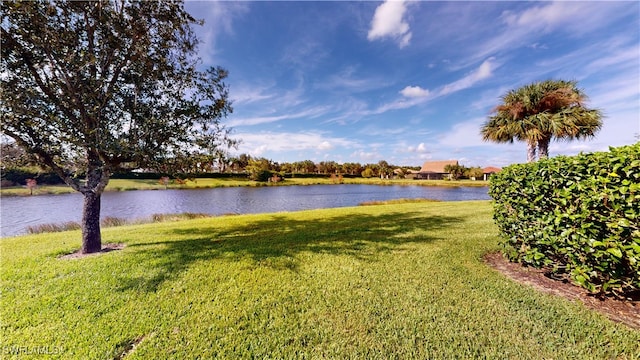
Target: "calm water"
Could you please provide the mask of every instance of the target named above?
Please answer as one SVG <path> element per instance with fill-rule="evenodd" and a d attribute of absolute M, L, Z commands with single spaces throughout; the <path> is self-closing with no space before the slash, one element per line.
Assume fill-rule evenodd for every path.
<path fill-rule="evenodd" d="M 233 213 L 242 214 L 353 206 L 363 202 L 407 198 L 425 198 L 449 201 L 472 200 L 484 200 L 489 199 L 487 187 L 460 187 L 456 188 L 423 186 L 326 185 L 306 186 L 244 187 L 187 190 L 161 190 L 114 192 L 107 192 L 102 195 L 102 218 L 107 216 L 131 219 L 142 218 L 159 213 L 177 213 L 190 212 L 217 215 Z M 24 234 L 28 226 L 51 223 L 61 223 L 71 221 L 80 222 L 82 214 L 82 195 L 78 193 L 62 195 L 45 195 L 29 197 L 3 197 L 0 203 L 1 237 Z"/>

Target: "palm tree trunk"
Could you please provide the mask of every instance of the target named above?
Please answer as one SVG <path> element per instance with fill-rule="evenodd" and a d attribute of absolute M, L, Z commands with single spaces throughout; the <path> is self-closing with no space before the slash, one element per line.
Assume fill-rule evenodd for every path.
<path fill-rule="evenodd" d="M 527 144 L 527 162 L 531 163 L 536 161 L 536 147 L 537 145 L 535 141 L 528 141 Z"/>
<path fill-rule="evenodd" d="M 548 158 L 548 149 L 550 141 L 550 138 L 544 138 L 538 141 L 538 155 L 540 159 L 544 158 Z"/>

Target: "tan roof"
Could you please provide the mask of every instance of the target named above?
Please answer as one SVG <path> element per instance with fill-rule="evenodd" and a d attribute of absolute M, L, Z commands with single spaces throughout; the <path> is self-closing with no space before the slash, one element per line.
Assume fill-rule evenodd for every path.
<path fill-rule="evenodd" d="M 483 173 L 487 174 L 500 172 L 501 170 L 501 168 L 489 166 L 490 167 L 486 167 L 483 169 Z"/>
<path fill-rule="evenodd" d="M 446 165 L 458 165 L 458 161 L 456 160 L 445 160 L 443 161 L 428 161 L 424 163 L 420 171 L 422 173 L 447 173 L 444 169 Z"/>

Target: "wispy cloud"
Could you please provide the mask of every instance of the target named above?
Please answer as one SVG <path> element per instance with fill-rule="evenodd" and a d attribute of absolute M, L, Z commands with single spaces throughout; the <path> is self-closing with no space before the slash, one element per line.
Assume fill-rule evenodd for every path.
<path fill-rule="evenodd" d="M 205 18 L 204 26 L 196 28 L 201 40 L 199 54 L 202 58 L 204 63 L 215 63 L 215 58 L 217 54 L 217 39 L 221 36 L 226 35 L 228 36 L 233 35 L 233 22 L 249 10 L 247 3 L 239 2 L 229 2 L 215 1 L 211 2 L 187 1 L 185 5 L 188 10 L 196 19 Z"/>
<path fill-rule="evenodd" d="M 241 84 L 240 88 L 232 87 L 230 91 L 230 98 L 234 104 L 249 104 L 266 100 L 273 99 L 276 95 L 272 86 L 251 86 L 247 85 L 243 86 Z"/>
<path fill-rule="evenodd" d="M 511 28 L 524 29 L 531 31 L 538 31 L 548 32 L 560 29 L 571 32 L 577 35 L 587 33 L 610 22 L 610 15 L 616 11 L 609 6 L 605 9 L 596 2 L 578 2 L 556 1 L 539 6 L 536 6 L 519 13 L 511 11 L 505 11 L 502 16 L 504 22 Z"/>
<path fill-rule="evenodd" d="M 276 122 L 285 120 L 305 118 L 306 119 L 315 118 L 324 114 L 330 110 L 328 106 L 316 106 L 294 113 L 279 115 L 242 118 L 231 119 L 227 124 L 232 127 L 245 126 L 250 126 Z"/>
<path fill-rule="evenodd" d="M 448 84 L 443 87 L 438 93 L 440 96 L 463 90 L 471 87 L 480 81 L 488 78 L 492 75 L 494 70 L 496 66 L 494 58 L 489 58 L 482 63 L 476 70 L 464 77 L 454 82 Z"/>
<path fill-rule="evenodd" d="M 323 60 L 330 56 L 330 53 L 326 47 L 317 39 L 308 34 L 307 35 L 294 41 L 285 48 L 280 61 L 284 63 L 300 69 L 306 69 L 313 68 L 321 64 Z"/>
<path fill-rule="evenodd" d="M 364 92 L 388 86 L 388 81 L 379 76 L 369 77 L 357 75 L 357 66 L 348 66 L 341 71 L 331 76 L 322 82 L 314 85 L 315 88 L 323 90 L 340 91 L 345 91 L 351 93 L 357 93 Z"/>
<path fill-rule="evenodd" d="M 494 58 L 490 58 L 486 60 L 477 68 L 470 73 L 457 80 L 442 86 L 438 89 L 432 92 L 419 86 L 408 86 L 399 92 L 403 97 L 382 105 L 367 114 L 381 114 L 390 111 L 410 108 L 424 103 L 435 98 L 444 96 L 472 87 L 479 82 L 493 76 L 493 70 L 498 66 Z"/>
<path fill-rule="evenodd" d="M 487 145 L 482 139 L 480 132 L 482 125 L 486 119 L 484 118 L 475 118 L 470 120 L 455 124 L 450 130 L 443 133 L 438 142 L 440 146 L 455 147 L 472 147 L 476 146 Z"/>
<path fill-rule="evenodd" d="M 477 61 L 477 59 L 512 51 L 520 47 L 538 46 L 540 35 L 552 32 L 561 32 L 566 34 L 570 37 L 577 37 L 597 31 L 617 21 L 621 21 L 627 15 L 637 11 L 637 7 L 629 6 L 629 2 L 609 2 L 605 8 L 600 2 L 572 1 L 559 1 L 555 2 L 545 2 L 538 6 L 530 7 L 523 11 L 507 10 L 501 14 L 502 26 L 495 30 L 498 34 L 470 48 L 472 53 L 468 61 Z"/>
<path fill-rule="evenodd" d="M 378 151 L 374 150 L 370 151 L 363 150 L 359 150 L 350 154 L 350 157 L 362 163 L 368 163 L 378 161 L 382 159 L 383 159 L 383 157 Z"/>
<path fill-rule="evenodd" d="M 383 38 L 391 38 L 395 40 L 400 48 L 406 47 L 410 42 L 412 35 L 409 25 L 404 17 L 407 9 L 405 1 L 388 0 L 377 7 L 373 18 L 371 22 L 371 26 L 367 38 L 371 41 Z"/>

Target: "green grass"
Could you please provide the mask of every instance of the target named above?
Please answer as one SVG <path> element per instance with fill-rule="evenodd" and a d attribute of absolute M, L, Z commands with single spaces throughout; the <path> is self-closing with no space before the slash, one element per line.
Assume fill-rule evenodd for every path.
<path fill-rule="evenodd" d="M 173 182 L 166 187 L 169 189 L 186 189 L 227 187 L 250 186 L 254 187 L 271 186 L 308 185 L 335 184 L 332 180 L 324 177 L 312 178 L 298 178 L 294 177 L 278 183 L 257 182 L 242 178 L 198 178 L 193 181 L 187 181 L 184 185 Z M 447 186 L 451 187 L 464 186 L 488 186 L 488 182 L 484 181 L 458 180 L 459 181 L 398 179 L 384 180 L 377 178 L 345 178 L 342 183 L 347 184 L 384 185 L 398 185 L 405 186 L 409 185 L 426 186 Z M 105 191 L 155 190 L 162 190 L 166 188 L 156 180 L 115 179 L 111 179 Z M 42 185 L 33 190 L 33 195 L 56 194 L 63 194 L 76 192 L 71 188 L 65 185 Z M 0 188 L 0 196 L 30 196 L 30 190 L 23 186 Z"/>
<path fill-rule="evenodd" d="M 75 231 L 0 239 L 1 272 L 1 338 L 4 357 L 11 358 L 10 349 L 44 349 L 59 351 L 58 359 L 114 359 L 131 349 L 126 359 L 263 358 L 324 358 L 377 359 L 476 358 L 633 359 L 640 353 L 640 332 L 615 323 L 577 303 L 541 293 L 510 280 L 481 261 L 484 253 L 497 250 L 496 229 L 492 222 L 490 202 L 474 202 L 424 202 L 254 215 L 245 215 L 111 228 L 103 230 L 103 243 L 126 243 L 125 249 L 74 260 L 61 260 L 56 257 L 79 248 L 79 233 Z"/>

